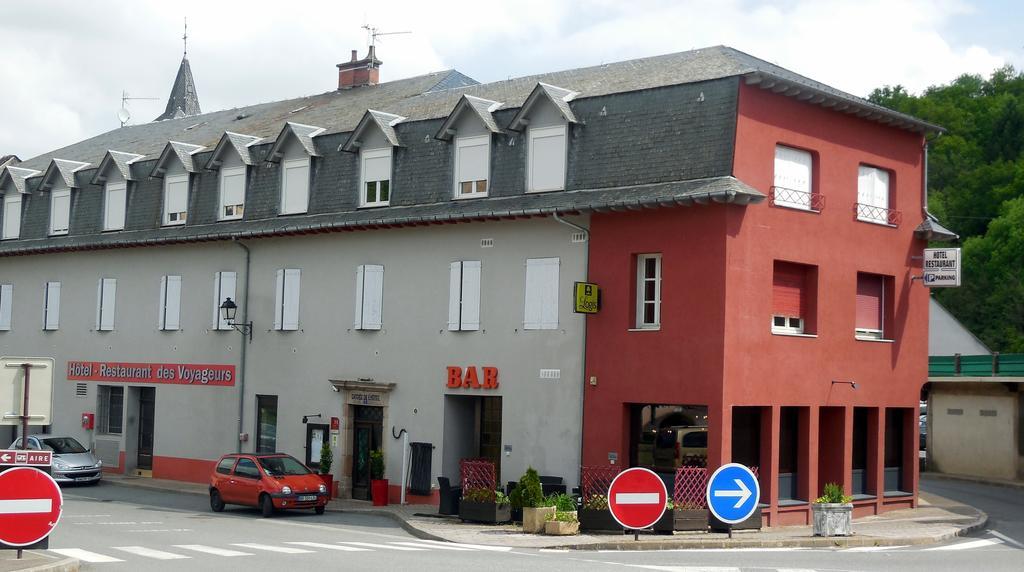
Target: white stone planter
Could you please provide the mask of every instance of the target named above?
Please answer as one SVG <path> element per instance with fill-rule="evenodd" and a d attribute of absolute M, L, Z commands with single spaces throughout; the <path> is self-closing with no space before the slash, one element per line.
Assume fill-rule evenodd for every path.
<path fill-rule="evenodd" d="M 813 525 L 813 535 L 826 537 L 839 536 L 849 536 L 853 535 L 852 526 L 852 513 L 853 507 L 852 503 L 812 503 Z"/>
<path fill-rule="evenodd" d="M 545 532 L 545 524 L 549 516 L 554 514 L 556 509 L 553 505 L 550 507 L 523 507 L 523 532 L 527 533 L 540 534 Z"/>

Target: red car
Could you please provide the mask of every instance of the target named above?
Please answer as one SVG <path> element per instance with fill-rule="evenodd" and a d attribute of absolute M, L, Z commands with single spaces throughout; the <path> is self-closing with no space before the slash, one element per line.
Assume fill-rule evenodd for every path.
<path fill-rule="evenodd" d="M 211 476 L 209 489 L 211 510 L 221 512 L 226 504 L 232 504 L 259 507 L 264 517 L 270 517 L 276 509 L 298 509 L 313 508 L 317 514 L 323 514 L 329 498 L 328 491 L 321 478 L 296 459 L 286 454 L 275 453 L 271 454 L 225 454 L 218 462 Z"/>

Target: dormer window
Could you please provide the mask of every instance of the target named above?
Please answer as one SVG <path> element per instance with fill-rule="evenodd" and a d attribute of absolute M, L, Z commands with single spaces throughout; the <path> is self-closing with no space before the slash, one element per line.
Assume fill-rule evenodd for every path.
<path fill-rule="evenodd" d="M 50 224 L 49 235 L 63 235 L 68 233 L 70 224 L 71 190 L 65 186 L 59 188 L 55 188 L 51 191 L 50 210 Z"/>
<path fill-rule="evenodd" d="M 226 131 L 223 135 L 207 161 L 206 170 L 218 171 L 218 188 L 217 219 L 221 221 L 242 219 L 244 212 L 247 178 L 247 167 L 256 165 L 250 148 L 262 141 L 259 137 Z"/>
<path fill-rule="evenodd" d="M 310 169 L 310 158 L 287 159 L 282 162 L 282 186 L 280 210 L 281 215 L 306 213 L 308 209 Z"/>
<path fill-rule="evenodd" d="M 281 162 L 281 189 L 279 215 L 305 214 L 308 210 L 311 185 L 311 158 L 320 156 L 313 139 L 324 132 L 324 128 L 296 123 L 287 122 L 279 134 L 267 155 L 267 162 Z"/>
<path fill-rule="evenodd" d="M 361 175 L 362 182 L 360 186 L 362 190 L 360 206 L 366 207 L 385 206 L 389 205 L 392 161 L 392 149 L 388 147 L 380 149 L 369 149 L 360 151 Z"/>
<path fill-rule="evenodd" d="M 241 219 L 244 211 L 246 179 L 246 167 L 243 165 L 235 167 L 225 167 L 220 169 L 220 205 L 219 220 L 232 220 Z"/>
<path fill-rule="evenodd" d="M 21 194 L 14 190 L 9 190 L 4 194 L 3 205 L 2 232 L 0 238 L 5 240 L 19 238 L 22 213 L 22 199 Z"/>
<path fill-rule="evenodd" d="M 53 158 L 40 180 L 39 189 L 42 193 L 49 193 L 50 213 L 48 234 L 52 236 L 68 234 L 70 225 L 71 203 L 72 190 L 77 188 L 76 172 L 88 166 L 89 163 Z"/>
<path fill-rule="evenodd" d="M 460 137 L 455 137 L 455 198 L 461 198 L 482 197 L 487 196 L 488 188 L 490 149 L 490 134 L 476 136 Z"/>
<path fill-rule="evenodd" d="M 103 231 L 110 231 L 123 230 L 125 225 L 125 220 L 127 193 L 127 183 L 123 181 L 114 182 L 110 181 L 105 184 L 104 191 L 104 212 Z"/>
<path fill-rule="evenodd" d="M 566 159 L 566 124 L 548 127 L 528 127 L 528 192 L 539 192 L 561 190 L 565 189 Z"/>
<path fill-rule="evenodd" d="M 168 175 L 164 177 L 164 207 L 163 224 L 166 226 L 181 225 L 185 224 L 187 216 L 188 191 L 189 183 L 189 175 L 187 173 L 176 175 Z"/>
<path fill-rule="evenodd" d="M 95 185 L 103 185 L 103 209 L 102 230 L 106 232 L 123 230 L 125 226 L 127 203 L 127 190 L 128 182 L 137 180 L 133 175 L 133 164 L 145 157 L 142 155 L 112 150 L 108 150 L 95 172 L 91 183 Z"/>

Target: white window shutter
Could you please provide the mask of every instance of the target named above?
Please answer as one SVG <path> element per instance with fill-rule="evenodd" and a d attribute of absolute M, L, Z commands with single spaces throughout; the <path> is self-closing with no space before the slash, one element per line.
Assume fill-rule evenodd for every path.
<path fill-rule="evenodd" d="M 465 138 L 457 142 L 458 182 L 488 180 L 489 156 L 489 135 Z"/>
<path fill-rule="evenodd" d="M 299 320 L 299 306 L 301 269 L 284 269 L 284 289 L 281 326 L 281 330 L 298 330 Z"/>
<path fill-rule="evenodd" d="M 461 329 L 469 331 L 480 330 L 480 295 L 481 261 L 463 261 L 462 282 Z"/>
<path fill-rule="evenodd" d="M 99 292 L 100 290 L 97 325 L 97 330 L 104 331 L 109 331 L 114 329 L 116 294 L 116 279 L 110 278 L 100 279 Z"/>
<path fill-rule="evenodd" d="M 528 259 L 526 270 L 525 298 L 524 329 L 540 329 L 542 308 L 541 297 L 541 267 L 540 263 L 543 259 Z"/>
<path fill-rule="evenodd" d="M 363 309 L 364 287 L 364 265 L 359 265 L 357 268 L 356 287 L 356 294 L 353 327 L 355 329 L 363 329 Z"/>
<path fill-rule="evenodd" d="M 9 284 L 2 284 L 0 287 L 0 331 L 8 331 L 11 329 L 13 298 L 13 285 Z"/>
<path fill-rule="evenodd" d="M 462 262 L 452 262 L 450 265 L 450 293 L 449 298 L 448 329 L 451 331 L 457 331 L 461 329 L 461 318 L 462 282 Z"/>
<path fill-rule="evenodd" d="M 363 295 L 362 328 L 369 330 L 378 330 L 382 327 L 383 281 L 384 267 L 380 265 L 363 265 Z"/>
<path fill-rule="evenodd" d="M 170 331 L 178 330 L 180 326 L 180 310 L 181 276 L 175 276 L 166 276 L 162 285 L 162 292 L 164 300 L 164 308 L 162 329 Z"/>
<path fill-rule="evenodd" d="M 283 269 L 278 269 L 276 273 L 275 301 L 274 312 L 274 321 L 273 328 L 276 330 L 281 330 L 283 322 L 282 316 L 284 295 L 284 283 L 285 273 Z"/>
<path fill-rule="evenodd" d="M 224 218 L 225 214 L 224 207 L 244 204 L 245 186 L 246 172 L 245 167 L 232 168 L 222 169 L 221 176 L 221 206 L 218 218 Z"/>
<path fill-rule="evenodd" d="M 44 314 L 44 330 L 57 330 L 59 326 L 61 282 L 46 282 Z"/>
<path fill-rule="evenodd" d="M 22 204 L 21 195 L 15 191 L 4 194 L 3 209 L 2 238 L 7 239 L 18 238 L 20 235 L 20 230 L 22 211 Z"/>
<path fill-rule="evenodd" d="M 524 329 L 558 329 L 558 294 L 559 266 L 560 262 L 558 258 L 547 258 L 543 259 L 527 259 L 526 295 L 524 325 Z"/>
<path fill-rule="evenodd" d="M 165 330 L 166 322 L 167 292 L 167 286 L 168 276 L 162 276 L 160 282 L 160 289 L 158 307 L 158 330 Z"/>
<path fill-rule="evenodd" d="M 558 305 L 559 283 L 559 274 L 560 260 L 557 258 L 551 258 L 544 267 L 543 278 L 542 312 L 541 329 L 557 329 L 558 325 Z"/>
<path fill-rule="evenodd" d="M 228 330 L 232 327 L 223 318 L 220 309 L 221 304 L 228 298 L 237 303 L 235 292 L 236 288 L 236 273 L 231 271 L 224 271 L 215 273 L 215 287 L 213 317 L 213 329 L 218 330 Z"/>

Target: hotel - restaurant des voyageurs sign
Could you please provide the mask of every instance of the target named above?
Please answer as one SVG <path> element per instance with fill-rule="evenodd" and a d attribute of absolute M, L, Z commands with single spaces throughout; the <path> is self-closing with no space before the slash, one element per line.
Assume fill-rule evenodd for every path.
<path fill-rule="evenodd" d="M 220 386 L 235 386 L 235 365 L 207 364 L 134 363 L 112 362 L 68 361 L 67 377 L 68 381 L 89 381 L 158 384 Z"/>

